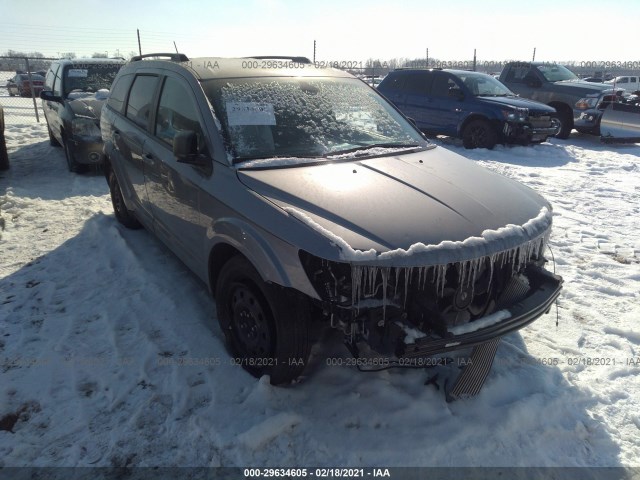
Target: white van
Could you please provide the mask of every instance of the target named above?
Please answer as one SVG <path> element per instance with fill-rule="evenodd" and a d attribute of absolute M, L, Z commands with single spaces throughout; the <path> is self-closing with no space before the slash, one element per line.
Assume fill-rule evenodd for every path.
<path fill-rule="evenodd" d="M 605 82 L 605 84 L 614 84 L 615 82 L 616 87 L 623 88 L 628 93 L 634 93 L 640 91 L 640 76 L 619 76 L 612 79 Z"/>

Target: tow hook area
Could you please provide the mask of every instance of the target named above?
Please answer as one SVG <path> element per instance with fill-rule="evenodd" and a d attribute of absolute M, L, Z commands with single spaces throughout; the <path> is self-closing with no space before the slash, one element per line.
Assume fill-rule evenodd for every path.
<path fill-rule="evenodd" d="M 448 403 L 461 399 L 471 398 L 479 394 L 491 370 L 501 338 L 499 337 L 475 346 L 468 357 L 456 359 L 448 358 L 419 359 L 421 358 L 391 360 L 385 359 L 378 362 L 372 362 L 360 356 L 359 348 L 353 343 L 345 341 L 345 345 L 356 361 L 354 363 L 361 372 L 374 372 L 392 368 L 415 368 L 430 370 L 436 367 L 445 367 L 448 373 L 440 378 L 441 371 L 431 374 L 424 383 L 425 387 L 432 385 L 439 391 L 442 383 L 445 396 Z M 451 365 L 458 366 L 458 373 L 451 375 Z"/>

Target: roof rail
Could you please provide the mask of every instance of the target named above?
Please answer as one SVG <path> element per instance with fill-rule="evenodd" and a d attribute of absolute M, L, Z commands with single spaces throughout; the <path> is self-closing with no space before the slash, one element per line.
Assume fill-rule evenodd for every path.
<path fill-rule="evenodd" d="M 262 60 L 288 60 L 296 63 L 307 64 L 312 63 L 310 59 L 306 57 L 300 56 L 251 56 L 243 58 L 250 58 Z"/>
<path fill-rule="evenodd" d="M 168 58 L 172 61 L 179 62 L 189 61 L 188 57 L 184 54 L 178 53 L 150 53 L 152 54 L 147 54 L 135 56 L 131 58 L 130 62 L 139 61 L 145 58 L 156 57 L 163 57 Z"/>

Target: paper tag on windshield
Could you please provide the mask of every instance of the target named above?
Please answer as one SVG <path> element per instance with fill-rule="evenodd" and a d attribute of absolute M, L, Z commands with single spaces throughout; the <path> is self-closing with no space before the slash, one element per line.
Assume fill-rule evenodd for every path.
<path fill-rule="evenodd" d="M 273 105 L 253 102 L 227 102 L 226 106 L 228 122 L 229 126 L 254 125 L 276 125 L 274 110 Z"/>
<path fill-rule="evenodd" d="M 80 77 L 84 78 L 88 76 L 88 70 L 86 69 L 70 69 L 68 72 L 68 77 Z"/>

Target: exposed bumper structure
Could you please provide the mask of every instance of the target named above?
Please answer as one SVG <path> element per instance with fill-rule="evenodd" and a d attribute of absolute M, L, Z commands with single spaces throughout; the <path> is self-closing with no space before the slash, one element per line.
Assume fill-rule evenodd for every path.
<path fill-rule="evenodd" d="M 530 283 L 531 287 L 527 293 L 518 292 L 518 287 L 512 287 L 510 292 L 499 299 L 498 310 L 500 307 L 500 303 L 504 304 L 513 302 L 513 296 L 523 296 L 508 308 L 510 317 L 474 331 L 457 335 L 449 333 L 443 338 L 437 339 L 426 337 L 419 338 L 412 344 L 407 345 L 404 351 L 399 356 L 409 358 L 425 357 L 476 346 L 505 335 L 524 327 L 548 311 L 560 294 L 562 287 L 562 278 L 539 267 L 529 267 L 526 272 L 526 276 Z M 482 323 L 483 319 L 479 318 L 475 322 Z"/>

